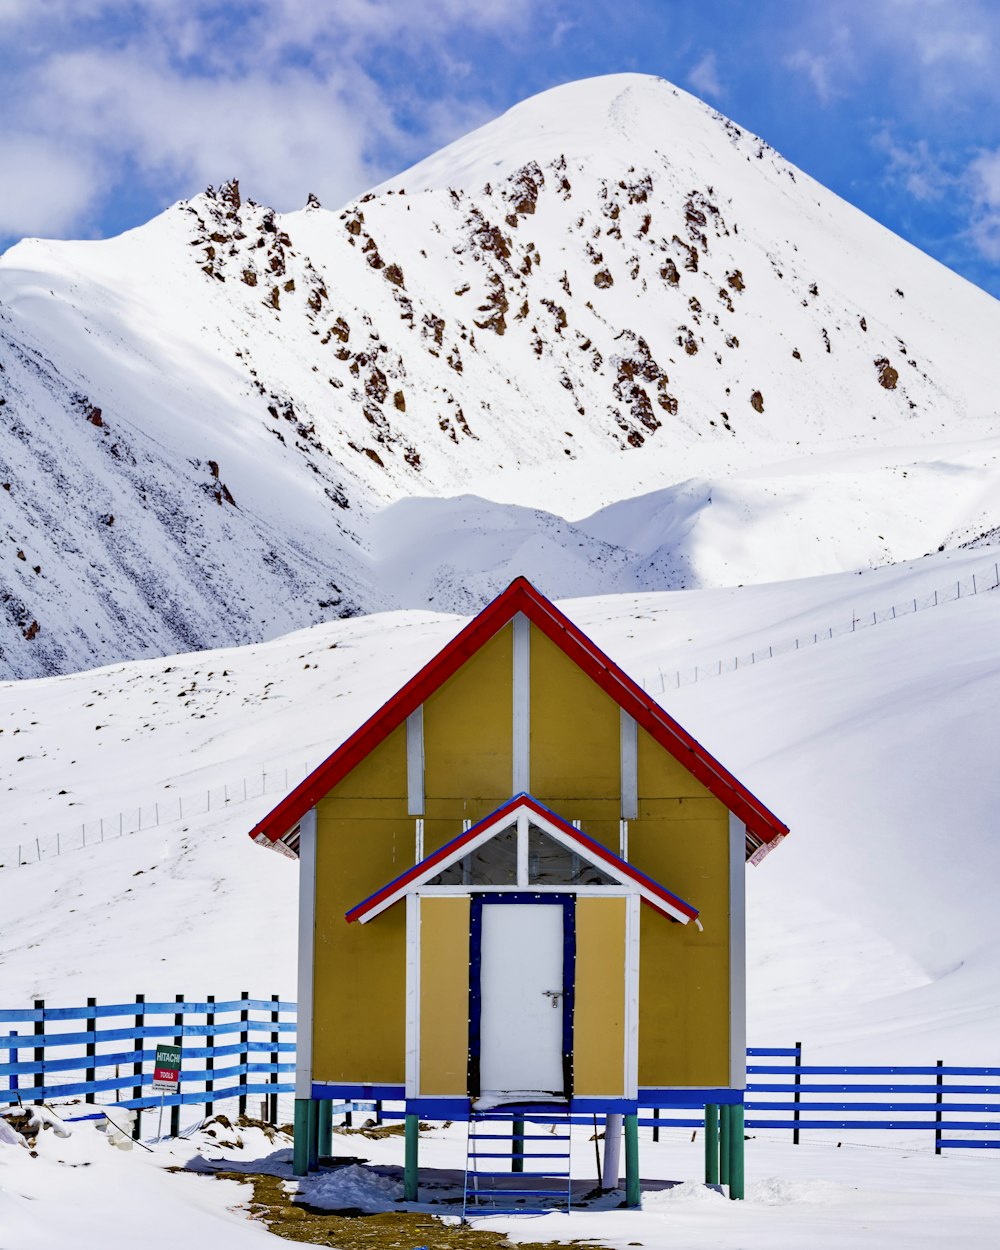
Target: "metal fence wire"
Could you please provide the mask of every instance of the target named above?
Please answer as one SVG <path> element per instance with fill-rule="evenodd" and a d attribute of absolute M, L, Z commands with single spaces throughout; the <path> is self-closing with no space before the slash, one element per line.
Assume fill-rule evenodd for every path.
<path fill-rule="evenodd" d="M 642 684 L 646 690 L 664 692 L 740 670 L 770 659 L 926 610 L 1000 588 L 1000 562 L 995 562 L 973 574 L 921 596 L 912 597 L 880 609 L 854 613 L 850 619 L 782 641 L 771 643 L 746 653 L 719 658 L 713 661 L 674 671 L 658 670 L 656 677 L 643 677 Z"/>

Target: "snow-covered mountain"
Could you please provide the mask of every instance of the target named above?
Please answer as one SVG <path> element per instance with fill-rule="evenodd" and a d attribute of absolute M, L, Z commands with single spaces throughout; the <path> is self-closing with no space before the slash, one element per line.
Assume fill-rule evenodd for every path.
<path fill-rule="evenodd" d="M 176 205 L 147 225 L 105 242 L 21 242 L 0 258 L 0 419 L 3 423 L 0 672 L 16 677 L 61 672 L 122 658 L 255 641 L 324 619 L 403 605 L 470 610 L 522 571 L 555 595 L 745 582 L 876 564 L 978 540 L 997 528 L 1000 305 L 816 184 L 755 137 L 662 80 L 625 74 L 568 85 L 531 100 L 338 212 L 316 205 L 283 216 L 243 198 L 235 182 Z"/>

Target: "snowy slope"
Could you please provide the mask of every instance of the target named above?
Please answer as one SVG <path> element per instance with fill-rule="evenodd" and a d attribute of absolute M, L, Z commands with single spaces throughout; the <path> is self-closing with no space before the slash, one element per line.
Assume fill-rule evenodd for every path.
<path fill-rule="evenodd" d="M 0 259 L 0 419 L 4 424 L 0 501 L 0 667 L 14 677 L 69 671 L 97 662 L 261 640 L 322 620 L 405 605 L 470 610 L 522 571 L 559 595 L 747 582 L 905 559 L 995 530 L 998 304 L 814 183 L 753 136 L 662 80 L 624 74 L 563 87 L 533 99 L 337 213 L 314 205 L 282 217 L 241 197 L 234 184 L 197 197 L 117 239 L 86 243 L 21 242 Z"/>
<path fill-rule="evenodd" d="M 804 1039 L 812 1053 L 994 1062 L 1000 1010 L 1000 937 L 992 885 L 1000 874 L 1000 848 L 995 837 L 996 708 L 1000 694 L 1000 591 L 991 591 L 906 616 L 660 695 L 665 705 L 793 828 L 793 835 L 757 869 L 749 869 L 751 1038 L 763 1045 Z M 317 760 L 332 749 L 455 632 L 460 619 L 406 611 L 325 625 L 255 647 L 120 665 L 66 677 L 0 685 L 0 765 L 8 795 L 0 862 L 11 863 L 11 842 L 115 812 L 252 775 L 277 757 Z M 294 990 L 296 866 L 252 844 L 245 833 L 280 796 L 274 794 L 25 866 L 0 870 L 0 910 L 5 917 L 0 977 L 11 1005 L 42 995 L 53 1002 L 102 995 Z M 772 585 L 585 599 L 564 605 L 574 620 L 656 694 L 662 672 L 699 659 L 743 653 L 918 598 L 993 568 L 1000 552 L 994 548 L 933 556 L 914 564 Z"/>

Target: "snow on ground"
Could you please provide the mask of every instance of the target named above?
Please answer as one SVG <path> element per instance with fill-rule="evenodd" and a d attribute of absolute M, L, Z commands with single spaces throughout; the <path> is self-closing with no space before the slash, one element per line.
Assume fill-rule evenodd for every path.
<path fill-rule="evenodd" d="M 70 1247 L 107 1250 L 175 1250 L 179 1243 L 222 1250 L 282 1245 L 238 1208 L 251 1196 L 249 1186 L 221 1180 L 209 1184 L 198 1176 L 169 1174 L 163 1167 L 181 1162 L 176 1145 L 151 1153 L 139 1146 L 127 1151 L 114 1147 L 94 1121 L 68 1125 L 71 1135 L 62 1138 L 47 1130 L 38 1137 L 36 1158 L 22 1145 L 0 1144 L 0 1250 L 66 1250 Z"/>
<path fill-rule="evenodd" d="M 833 1250 L 849 1247 L 896 1250 L 954 1245 L 966 1250 L 992 1250 L 1000 1220 L 1000 1185 L 994 1160 L 980 1157 L 934 1157 L 925 1144 L 909 1147 L 791 1144 L 772 1135 L 747 1141 L 747 1193 L 744 1202 L 731 1202 L 721 1192 L 701 1185 L 702 1143 L 679 1131 L 666 1131 L 657 1145 L 643 1132 L 640 1147 L 643 1201 L 641 1211 L 621 1210 L 622 1191 L 584 1202 L 596 1179 L 593 1146 L 586 1131 L 576 1131 L 573 1145 L 575 1212 L 534 1217 L 476 1217 L 474 1227 L 505 1232 L 511 1241 L 575 1241 L 612 1247 L 639 1245 L 658 1250 L 695 1246 L 704 1250 L 797 1250 L 804 1245 Z M 196 1173 L 214 1171 L 267 1172 L 286 1179 L 288 1193 L 319 1209 L 367 1211 L 414 1210 L 454 1220 L 459 1212 L 465 1141 L 462 1125 L 421 1133 L 422 1202 L 400 1204 L 402 1138 L 333 1134 L 333 1153 L 346 1161 L 297 1182 L 291 1176 L 288 1138 L 271 1141 L 257 1129 L 240 1127 L 238 1133 L 196 1131 L 190 1138 L 116 1150 L 92 1121 L 72 1124 L 69 1138 L 42 1132 L 37 1159 L 21 1146 L 0 1143 L 0 1247 L 4 1250 L 64 1250 L 71 1245 L 106 1250 L 169 1249 L 179 1242 L 228 1250 L 281 1244 L 247 1208 L 253 1197 L 249 1186 Z M 186 1174 L 167 1174 L 167 1166 L 187 1168 Z"/>

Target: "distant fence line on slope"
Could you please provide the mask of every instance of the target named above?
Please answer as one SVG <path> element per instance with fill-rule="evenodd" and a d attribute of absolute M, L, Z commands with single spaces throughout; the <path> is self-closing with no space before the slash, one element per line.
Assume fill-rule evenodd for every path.
<path fill-rule="evenodd" d="M 948 603 L 1000 588 L 1000 562 L 995 562 L 992 567 L 982 570 L 923 596 L 912 597 L 883 609 L 854 615 L 851 621 L 828 627 L 741 655 L 670 673 L 660 669 L 656 678 L 642 680 L 643 687 L 652 693 L 658 687 L 661 692 L 740 670 L 769 659 L 796 651 L 812 645 Z"/>
<path fill-rule="evenodd" d="M 287 794 L 290 776 L 297 781 L 305 777 L 320 761 L 315 761 L 242 778 L 192 795 L 165 798 L 105 817 L 95 818 L 62 831 L 26 839 L 0 848 L 0 870 L 30 865 L 59 855 L 123 836 L 175 823 L 274 792 Z M 1000 561 L 991 567 L 922 596 L 913 597 L 884 609 L 853 616 L 852 620 L 738 656 L 670 673 L 658 669 L 658 678 L 641 680 L 644 688 L 654 694 L 658 684 L 661 693 L 754 665 L 765 660 L 931 608 L 1000 588 Z"/>
<path fill-rule="evenodd" d="M 177 994 L 172 1002 L 148 1002 L 139 994 L 134 1002 L 104 1005 L 89 997 L 85 1007 L 53 1008 L 37 999 L 32 1007 L 0 1011 L 0 1108 L 71 1100 L 66 1117 L 73 1118 L 72 1100 L 137 1111 L 132 1134 L 142 1136 L 142 1113 L 170 1108 L 169 1134 L 179 1135 L 181 1106 L 200 1107 L 206 1119 L 225 1103 L 241 1115 L 259 1110 L 261 1120 L 274 1124 L 291 1119 L 287 1098 L 294 1093 L 296 1004 L 273 996 L 255 1000 L 244 990 L 239 999 L 190 1001 Z M 801 1042 L 789 1047 L 747 1047 L 746 1129 L 788 1131 L 797 1145 L 802 1131 L 931 1133 L 936 1154 L 945 1149 L 1000 1149 L 1000 1067 L 934 1065 L 806 1065 Z M 673 1105 L 640 1111 L 639 1124 L 652 1129 L 654 1141 L 665 1128 L 703 1129 L 703 1109 L 681 1091 Z M 152 1090 L 157 1041 L 180 1048 L 180 1088 L 175 1095 Z M 349 1117 L 353 1111 L 375 1111 L 377 1119 L 402 1119 L 406 1102 L 342 1102 L 329 1109 Z M 571 1121 L 592 1128 L 592 1117 L 570 1113 Z"/>
<path fill-rule="evenodd" d="M 161 797 L 155 801 L 106 816 L 92 818 L 70 828 L 47 834 L 24 838 L 19 842 L 0 847 L 0 870 L 25 866 L 132 834 L 175 824 L 192 817 L 210 814 L 231 806 L 272 793 L 286 794 L 290 786 L 307 775 L 316 765 L 304 763 L 260 773 L 192 794 Z"/>

